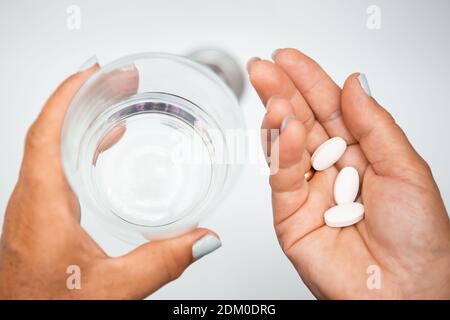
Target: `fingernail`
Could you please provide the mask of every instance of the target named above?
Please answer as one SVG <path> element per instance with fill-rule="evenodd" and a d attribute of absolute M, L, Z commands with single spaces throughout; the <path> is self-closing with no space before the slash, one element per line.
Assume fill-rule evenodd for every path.
<path fill-rule="evenodd" d="M 250 71 L 250 68 L 252 64 L 256 62 L 262 60 L 258 57 L 253 57 L 249 59 L 247 63 L 247 71 Z"/>
<path fill-rule="evenodd" d="M 276 49 L 272 54 L 271 56 L 274 61 L 276 57 L 276 55 L 282 50 L 280 49 Z"/>
<path fill-rule="evenodd" d="M 192 253 L 194 261 L 199 259 L 204 256 L 212 252 L 221 247 L 221 243 L 220 239 L 213 235 L 209 234 L 207 234 L 200 239 L 196 242 L 194 244 L 192 248 Z"/>
<path fill-rule="evenodd" d="M 123 72 L 132 72 L 137 71 L 137 69 L 134 63 L 130 64 L 129 64 L 122 67 L 119 69 Z"/>
<path fill-rule="evenodd" d="M 285 116 L 282 121 L 280 127 L 280 131 L 283 132 L 290 121 L 294 119 L 295 118 L 292 114 L 288 114 L 290 115 Z"/>
<path fill-rule="evenodd" d="M 363 89 L 368 96 L 371 96 L 371 91 L 366 77 L 364 73 L 360 73 L 358 77 L 360 84 Z"/>
<path fill-rule="evenodd" d="M 81 65 L 78 71 L 78 72 L 82 72 L 86 70 L 87 70 L 93 66 L 98 63 L 98 60 L 96 55 L 95 55 L 91 57 Z"/>

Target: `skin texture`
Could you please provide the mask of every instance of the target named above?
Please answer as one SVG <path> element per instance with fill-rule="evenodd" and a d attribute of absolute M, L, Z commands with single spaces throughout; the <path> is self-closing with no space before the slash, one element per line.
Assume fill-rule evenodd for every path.
<path fill-rule="evenodd" d="M 248 68 L 250 80 L 267 109 L 262 124 L 262 129 L 277 129 L 288 115 L 295 116 L 285 124 L 275 142 L 279 149 L 279 170 L 270 179 L 275 228 L 281 247 L 313 294 L 318 298 L 349 299 L 381 298 L 386 299 L 450 299 L 450 222 L 439 191 L 428 165 L 416 152 L 401 129 L 387 111 L 363 91 L 356 74 L 350 74 L 341 90 L 315 61 L 295 49 L 279 49 L 273 55 L 274 62 L 254 58 L 249 61 Z M 324 224 L 323 213 L 333 205 L 333 184 L 339 169 L 351 165 L 357 169 L 362 183 L 360 199 L 365 205 L 365 219 L 355 225 L 342 228 L 330 228 Z M 323 142 L 335 135 L 347 140 L 348 147 L 344 155 L 335 166 L 315 174 L 310 182 L 305 181 L 303 174 L 310 169 L 310 155 Z M 367 284 L 375 269 L 379 271 L 381 287 L 377 289 Z"/>
<path fill-rule="evenodd" d="M 65 112 L 73 96 L 89 76 L 100 67 L 96 65 L 85 71 L 76 73 L 64 81 L 49 98 L 39 116 L 28 131 L 25 144 L 24 157 L 17 184 L 7 206 L 2 236 L 0 242 L 0 299 L 68 299 L 139 299 L 147 296 L 165 284 L 179 277 L 186 268 L 193 262 L 192 247 L 195 242 L 212 231 L 204 229 L 198 229 L 177 238 L 145 244 L 122 257 L 111 258 L 99 247 L 80 225 L 80 209 L 79 204 L 64 175 L 60 157 L 60 135 Z M 125 94 L 135 91 L 137 87 L 135 70 L 124 70 L 120 85 L 111 83 L 111 88 Z M 79 265 L 81 273 L 81 290 L 68 290 L 66 283 L 69 274 L 66 272 L 69 265 Z M 107 149 L 121 138 L 125 129 L 118 126 L 104 141 L 100 148 Z"/>

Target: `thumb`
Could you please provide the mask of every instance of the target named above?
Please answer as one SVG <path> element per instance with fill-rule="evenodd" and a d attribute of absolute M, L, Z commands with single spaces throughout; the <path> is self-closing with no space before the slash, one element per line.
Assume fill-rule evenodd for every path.
<path fill-rule="evenodd" d="M 107 272 L 111 279 L 107 280 L 112 287 L 109 291 L 117 294 L 119 298 L 143 299 L 167 283 L 177 279 L 191 263 L 212 252 L 221 246 L 221 242 L 218 236 L 210 230 L 199 228 L 187 234 L 171 239 L 152 242 L 142 245 L 124 256 L 109 260 L 109 264 Z"/>
<path fill-rule="evenodd" d="M 29 129 L 26 137 L 24 158 L 22 167 L 22 171 L 35 174 L 45 179 L 49 176 L 54 175 L 55 170 L 62 172 L 60 160 L 60 137 L 65 113 L 72 99 L 80 88 L 91 75 L 99 69 L 95 56 L 82 65 L 79 71 L 63 81 L 48 99 L 37 118 Z M 34 169 L 39 167 L 39 171 Z"/>
<path fill-rule="evenodd" d="M 408 140 L 405 134 L 389 113 L 372 98 L 369 86 L 365 75 L 356 73 L 349 76 L 346 81 L 343 88 L 341 98 L 342 111 L 345 123 L 353 135 L 358 141 L 364 153 L 376 174 L 386 176 L 397 176 L 419 171 L 428 172 L 428 166 L 424 160 L 420 157 Z"/>
<path fill-rule="evenodd" d="M 65 113 L 72 99 L 80 88 L 91 75 L 99 69 L 97 59 L 94 55 L 82 65 L 79 71 L 73 74 L 63 81 L 48 99 L 35 122 L 34 122 L 33 127 L 38 130 L 42 140 L 46 140 L 55 142 L 59 141 L 62 126 Z M 57 142 L 52 145 L 59 146 Z"/>

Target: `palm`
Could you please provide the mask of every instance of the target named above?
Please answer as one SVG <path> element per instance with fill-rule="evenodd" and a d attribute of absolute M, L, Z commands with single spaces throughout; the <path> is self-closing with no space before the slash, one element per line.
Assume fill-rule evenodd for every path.
<path fill-rule="evenodd" d="M 421 212 L 411 212 L 410 204 L 416 202 L 417 198 L 405 197 L 405 194 L 418 194 L 416 188 L 406 183 L 388 178 L 373 176 L 370 168 L 364 178 L 361 191 L 365 208 L 365 219 L 353 226 L 340 229 L 333 228 L 323 225 L 303 237 L 293 228 L 285 234 L 280 233 L 280 237 L 293 238 L 300 238 L 290 248 L 286 248 L 286 253 L 296 266 L 299 271 L 304 271 L 304 280 L 315 292 L 319 296 L 347 298 L 351 296 L 364 297 L 380 293 L 375 290 L 370 292 L 367 287 L 368 268 L 373 265 L 378 266 L 384 275 L 397 275 L 402 272 L 402 268 L 407 268 L 407 261 L 397 260 L 394 265 L 389 261 L 394 257 L 401 257 L 404 249 L 408 243 L 399 243 L 397 239 L 411 239 L 410 233 L 416 225 L 415 219 L 407 219 L 406 212 L 416 217 L 425 214 Z M 311 209 L 306 204 L 290 217 L 291 221 L 285 223 L 291 223 Z M 398 288 L 393 286 L 389 287 L 383 285 L 383 292 L 395 293 Z M 323 190 L 330 190 L 332 185 L 317 186 Z M 315 213 L 318 217 L 322 215 L 324 210 L 317 208 Z M 385 203 L 394 203 L 395 205 L 386 208 Z M 321 204 L 320 208 L 329 205 L 329 201 Z M 389 286 L 390 281 L 382 281 Z"/>
<path fill-rule="evenodd" d="M 363 92 L 355 75 L 350 76 L 342 91 L 315 61 L 292 49 L 284 49 L 275 56 L 275 64 L 268 61 L 260 61 L 249 66 L 250 80 L 268 109 L 261 126 L 266 129 L 277 129 L 286 115 L 293 114 L 296 120 L 288 123 L 279 137 L 279 171 L 270 177 L 275 227 L 281 246 L 305 282 L 316 296 L 340 298 L 380 296 L 393 297 L 408 293 L 400 291 L 406 281 L 423 281 L 410 270 L 426 268 L 432 258 L 422 244 L 425 237 L 429 238 L 436 234 L 435 239 L 428 239 L 439 250 L 450 248 L 447 240 L 443 246 L 438 240 L 449 231 L 448 218 L 428 167 L 412 148 L 398 126 L 393 123 L 386 112 L 380 107 L 370 115 L 363 105 L 376 103 Z M 330 228 L 324 224 L 323 213 L 334 204 L 332 187 L 339 169 L 346 166 L 352 166 L 357 169 L 361 178 L 361 199 L 365 207 L 365 219 L 355 225 L 343 228 Z M 310 167 L 310 155 L 322 142 L 333 136 L 341 136 L 347 141 L 348 147 L 344 155 L 335 166 L 315 174 L 309 182 L 304 181 L 303 175 Z M 367 283 L 369 266 L 374 266 L 381 272 L 382 282 L 380 290 L 369 290 Z M 388 129 L 380 130 L 381 120 L 388 124 Z M 437 214 L 430 223 L 430 209 Z M 442 221 L 441 230 L 436 230 L 437 221 Z M 396 139 L 403 144 L 395 147 Z"/>

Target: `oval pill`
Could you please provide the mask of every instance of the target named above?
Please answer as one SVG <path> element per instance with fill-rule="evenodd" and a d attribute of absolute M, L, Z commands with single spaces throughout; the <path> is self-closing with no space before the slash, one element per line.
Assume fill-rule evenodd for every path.
<path fill-rule="evenodd" d="M 345 140 L 340 137 L 333 137 L 320 145 L 315 151 L 311 157 L 311 161 L 312 165 L 315 170 L 320 171 L 324 170 L 330 167 L 336 163 L 345 151 L 347 146 Z"/>
<path fill-rule="evenodd" d="M 328 226 L 333 227 L 343 227 L 352 225 L 362 220 L 364 216 L 364 206 L 360 203 L 355 202 L 351 203 L 340 204 L 329 209 L 325 212 L 324 217 L 325 222 Z"/>
<path fill-rule="evenodd" d="M 336 178 L 334 185 L 334 199 L 337 204 L 350 203 L 355 201 L 357 195 L 359 190 L 359 176 L 358 172 L 355 168 L 351 167 L 345 167 L 341 169 Z"/>

